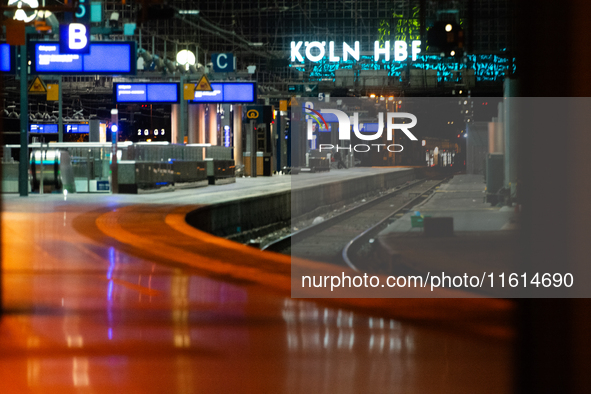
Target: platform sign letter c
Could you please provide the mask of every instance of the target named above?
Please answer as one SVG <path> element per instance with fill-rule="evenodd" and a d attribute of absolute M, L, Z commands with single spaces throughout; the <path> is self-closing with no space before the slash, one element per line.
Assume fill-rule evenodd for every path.
<path fill-rule="evenodd" d="M 228 66 L 227 59 L 228 56 L 227 55 L 222 53 L 223 54 L 219 54 L 217 60 L 217 64 L 218 68 L 223 69 L 224 69 Z M 221 60 L 223 56 L 223 60 L 225 60 L 224 64 L 222 66 Z"/>
<path fill-rule="evenodd" d="M 78 23 L 71 23 L 69 26 L 68 45 L 70 49 L 74 50 L 78 50 L 82 49 L 86 47 L 88 43 L 86 31 L 86 26 L 82 24 Z"/>

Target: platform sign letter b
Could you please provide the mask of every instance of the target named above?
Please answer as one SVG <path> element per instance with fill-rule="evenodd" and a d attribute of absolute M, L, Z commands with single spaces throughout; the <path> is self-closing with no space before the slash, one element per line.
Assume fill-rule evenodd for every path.
<path fill-rule="evenodd" d="M 69 38 L 68 36 L 69 41 L 68 45 L 70 49 L 75 50 L 79 50 L 84 48 L 87 46 L 88 42 L 86 35 L 86 26 L 78 23 L 73 23 L 69 25 Z"/>
<path fill-rule="evenodd" d="M 72 23 L 65 25 L 60 25 L 60 53 L 75 54 L 79 54 L 88 53 L 90 49 L 90 45 L 89 27 L 81 23 Z"/>

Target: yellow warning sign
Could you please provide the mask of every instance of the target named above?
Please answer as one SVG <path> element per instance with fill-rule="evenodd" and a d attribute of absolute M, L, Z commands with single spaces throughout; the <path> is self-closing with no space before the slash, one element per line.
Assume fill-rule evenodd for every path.
<path fill-rule="evenodd" d="M 206 76 L 204 75 L 203 75 L 195 87 L 195 91 L 213 91 L 209 82 Z"/>
<path fill-rule="evenodd" d="M 29 87 L 28 92 L 34 94 L 45 94 L 47 93 L 47 89 L 45 85 L 39 76 L 37 76 L 34 81 L 33 81 Z"/>
<path fill-rule="evenodd" d="M 288 105 L 289 106 L 295 105 L 295 106 L 299 105 L 297 99 L 294 97 L 293 97 L 289 100 Z"/>
<path fill-rule="evenodd" d="M 59 84 L 47 84 L 47 101 L 59 101 Z"/>
<path fill-rule="evenodd" d="M 194 83 L 190 83 L 188 84 L 184 84 L 183 95 L 183 99 L 186 100 L 193 100 L 195 97 L 195 85 Z"/>
<path fill-rule="evenodd" d="M 280 110 L 280 111 L 285 112 L 289 111 L 288 110 L 288 101 L 286 100 L 280 100 L 280 106 L 279 104 Z"/>

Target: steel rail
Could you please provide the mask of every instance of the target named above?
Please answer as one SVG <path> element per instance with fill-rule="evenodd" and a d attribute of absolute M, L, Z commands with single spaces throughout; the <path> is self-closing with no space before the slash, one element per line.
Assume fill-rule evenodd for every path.
<path fill-rule="evenodd" d="M 294 239 L 296 243 L 306 238 L 308 238 L 335 225 L 351 216 L 351 214 L 356 214 L 366 210 L 396 195 L 400 192 L 409 188 L 425 182 L 428 179 L 421 179 L 405 185 L 393 191 L 382 196 L 377 197 L 365 203 L 349 209 L 337 215 L 327 219 L 318 224 L 309 226 L 288 235 L 270 243 L 261 249 L 264 250 L 273 251 L 277 252 L 285 249 L 291 244 Z"/>
<path fill-rule="evenodd" d="M 377 229 L 386 223 L 389 219 L 402 211 L 410 206 L 414 205 L 417 200 L 421 199 L 424 193 L 428 193 L 440 185 L 449 178 L 445 178 L 427 190 L 423 192 L 418 196 L 414 198 L 372 226 L 361 233 L 346 244 L 342 251 L 342 258 L 345 263 L 352 269 L 358 272 L 360 271 L 353 263 L 349 255 L 350 251 L 351 251 L 353 246 L 357 247 L 358 243 L 362 242 L 365 238 L 369 238 L 373 233 Z"/>

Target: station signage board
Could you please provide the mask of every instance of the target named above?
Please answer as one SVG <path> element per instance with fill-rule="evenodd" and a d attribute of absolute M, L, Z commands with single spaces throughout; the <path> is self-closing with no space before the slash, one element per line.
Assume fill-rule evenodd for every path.
<path fill-rule="evenodd" d="M 212 59 L 213 71 L 217 73 L 221 73 L 234 72 L 235 70 L 235 59 L 233 53 L 212 53 Z"/>
<path fill-rule="evenodd" d="M 31 124 L 29 125 L 30 133 L 47 134 L 53 134 L 53 133 L 57 134 L 58 132 L 58 125 L 56 124 Z"/>
<path fill-rule="evenodd" d="M 263 122 L 264 120 L 264 107 L 261 105 L 258 105 L 254 106 L 249 106 L 245 108 L 245 113 L 247 121 L 248 120 L 254 120 L 258 122 Z"/>
<path fill-rule="evenodd" d="M 304 63 L 304 58 L 312 62 L 319 62 L 326 58 L 327 62 L 334 62 L 347 61 L 351 58 L 359 62 L 361 53 L 360 43 L 357 41 L 351 46 L 345 42 L 342 43 L 342 49 L 340 52 L 335 47 L 335 41 L 330 41 L 327 46 L 326 41 L 311 41 L 313 42 L 292 41 L 291 44 L 290 58 L 291 62 L 295 62 Z M 386 61 L 405 61 L 410 56 L 413 62 L 417 60 L 417 56 L 421 51 L 421 41 L 414 40 L 409 43 L 402 41 L 393 41 L 392 46 L 390 41 L 375 41 L 373 51 L 375 61 L 382 59 Z"/>
<path fill-rule="evenodd" d="M 75 12 L 63 12 L 63 22 L 67 23 L 76 22 L 82 23 L 88 25 L 91 21 L 92 7 L 98 3 L 100 6 L 100 2 L 96 2 L 87 0 L 79 0 L 75 2 L 76 6 Z M 92 20 L 92 22 L 97 22 L 99 21 Z"/>
<path fill-rule="evenodd" d="M 206 103 L 229 103 L 227 104 L 255 103 L 257 99 L 257 86 L 255 82 L 212 82 L 211 85 L 212 91 L 195 91 L 195 98 L 188 102 L 193 104 Z"/>
<path fill-rule="evenodd" d="M 179 83 L 115 83 L 113 85 L 114 103 L 138 103 L 161 104 L 179 103 Z"/>
<path fill-rule="evenodd" d="M 65 128 L 65 133 L 78 134 L 90 133 L 90 128 L 89 124 L 68 124 L 64 126 Z"/>
<path fill-rule="evenodd" d="M 78 0 L 77 9 L 74 15 L 77 21 L 82 21 L 89 24 L 91 15 L 89 4 L 90 2 L 87 0 Z"/>
<path fill-rule="evenodd" d="M 0 43 L 0 72 L 4 72 L 9 73 L 15 72 L 15 66 L 14 68 L 15 58 L 13 48 L 9 44 L 5 43 Z"/>
<path fill-rule="evenodd" d="M 80 23 L 68 23 L 70 24 L 60 25 L 59 30 L 59 50 L 60 54 L 86 54 L 90 52 L 90 26 Z"/>
<path fill-rule="evenodd" d="M 225 124 L 223 131 L 223 145 L 226 147 L 230 147 L 232 146 L 232 142 L 230 126 L 226 125 Z"/>
<path fill-rule="evenodd" d="M 87 54 L 90 50 L 90 37 L 91 5 L 89 0 L 78 0 L 76 3 L 76 9 L 74 13 L 70 12 L 65 12 L 59 28 L 59 41 L 61 54 Z"/>
<path fill-rule="evenodd" d="M 131 41 L 93 42 L 89 44 L 89 54 L 61 54 L 59 42 L 49 41 L 36 41 L 31 43 L 31 47 L 29 52 L 32 56 L 31 74 L 69 74 L 82 75 L 86 74 L 99 75 L 136 75 L 136 43 Z"/>

